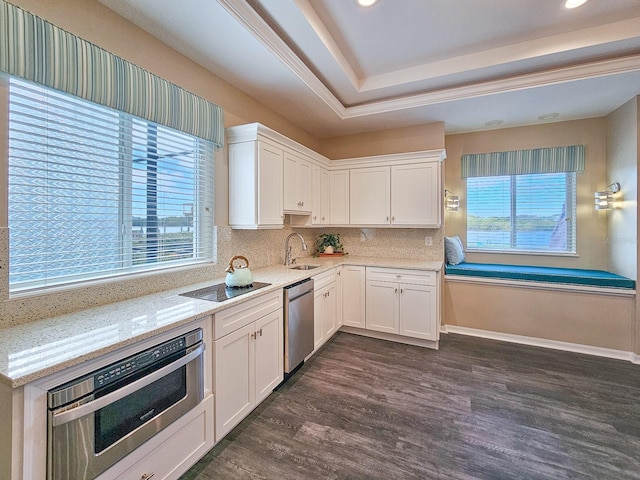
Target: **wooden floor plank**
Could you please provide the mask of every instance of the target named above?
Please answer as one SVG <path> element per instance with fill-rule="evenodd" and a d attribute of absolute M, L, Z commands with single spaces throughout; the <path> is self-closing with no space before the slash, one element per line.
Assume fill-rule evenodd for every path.
<path fill-rule="evenodd" d="M 181 480 L 294 479 L 494 479 L 593 479 L 640 480 L 640 367 L 627 362 L 452 334 L 443 335 L 439 351 L 340 333 L 187 473 Z"/>

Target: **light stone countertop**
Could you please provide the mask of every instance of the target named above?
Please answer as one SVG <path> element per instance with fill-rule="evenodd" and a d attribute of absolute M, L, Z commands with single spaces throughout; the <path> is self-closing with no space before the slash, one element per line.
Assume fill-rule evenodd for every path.
<path fill-rule="evenodd" d="M 184 297 L 178 294 L 224 282 L 224 278 L 127 300 L 47 319 L 21 324 L 0 330 L 0 382 L 16 388 L 38 379 L 153 336 L 259 296 L 321 273 L 339 265 L 356 265 L 439 271 L 442 267 L 442 262 L 386 258 L 344 256 L 346 257 L 320 258 L 306 257 L 299 262 L 321 266 L 312 270 L 293 270 L 280 264 L 252 271 L 254 280 L 272 285 L 223 302 L 215 302 Z"/>

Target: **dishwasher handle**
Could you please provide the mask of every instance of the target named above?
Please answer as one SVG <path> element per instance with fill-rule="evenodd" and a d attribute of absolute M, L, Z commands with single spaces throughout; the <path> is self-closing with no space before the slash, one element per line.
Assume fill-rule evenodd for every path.
<path fill-rule="evenodd" d="M 300 282 L 291 285 L 284 288 L 285 302 L 290 302 L 302 296 L 313 292 L 314 288 L 314 283 L 313 279 L 307 279 Z"/>

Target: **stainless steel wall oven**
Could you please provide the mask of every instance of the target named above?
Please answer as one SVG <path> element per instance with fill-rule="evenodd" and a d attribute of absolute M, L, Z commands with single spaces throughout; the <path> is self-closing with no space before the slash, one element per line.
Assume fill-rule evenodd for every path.
<path fill-rule="evenodd" d="M 49 480 L 88 480 L 93 479 L 171 423 L 196 406 L 204 398 L 203 365 L 203 354 L 205 346 L 202 340 L 202 330 L 198 329 L 140 352 L 56 388 L 48 392 L 48 459 L 47 468 Z"/>

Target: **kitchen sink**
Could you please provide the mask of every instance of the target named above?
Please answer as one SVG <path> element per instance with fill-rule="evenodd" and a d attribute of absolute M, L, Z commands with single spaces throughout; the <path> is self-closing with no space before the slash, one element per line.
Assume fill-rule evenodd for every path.
<path fill-rule="evenodd" d="M 302 265 L 297 265 L 289 268 L 296 270 L 311 270 L 319 267 L 319 265 L 306 265 L 300 264 Z"/>

